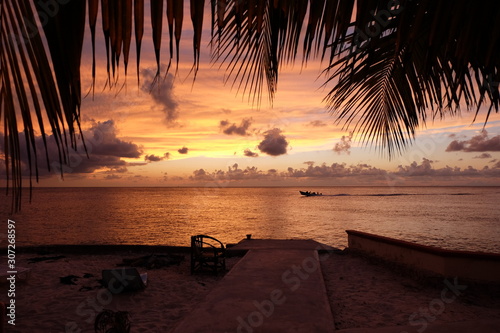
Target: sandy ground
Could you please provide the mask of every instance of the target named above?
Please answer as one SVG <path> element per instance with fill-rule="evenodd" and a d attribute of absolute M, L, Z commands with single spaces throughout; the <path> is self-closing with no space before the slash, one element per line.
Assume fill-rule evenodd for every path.
<path fill-rule="evenodd" d="M 16 282 L 16 327 L 6 324 L 7 332 L 41 332 L 45 333 L 80 332 L 94 332 L 94 320 L 96 315 L 104 309 L 110 309 L 114 311 L 128 311 L 131 324 L 131 332 L 169 332 L 180 319 L 202 300 L 215 284 L 223 278 L 223 274 L 216 276 L 209 274 L 190 275 L 189 253 L 179 266 L 174 265 L 166 268 L 146 270 L 145 268 L 138 268 L 139 272 L 148 272 L 148 287 L 142 291 L 113 295 L 100 285 L 102 269 L 114 268 L 125 258 L 135 258 L 145 253 L 102 255 L 75 255 L 60 253 L 53 253 L 47 256 L 65 255 L 62 259 L 29 263 L 27 259 L 41 256 L 34 254 L 18 255 L 17 266 L 31 268 L 31 274 L 26 282 Z M 79 276 L 74 285 L 61 284 L 60 278 L 69 275 Z M 8 301 L 7 284 L 1 283 L 0 301 L 4 302 Z M 227 263 L 229 270 L 240 258 L 228 258 Z"/>
<path fill-rule="evenodd" d="M 330 254 L 321 256 L 322 261 L 322 269 L 335 323 L 337 329 L 393 326 L 408 325 L 415 327 L 415 331 L 424 331 L 428 324 L 437 323 L 492 319 L 500 319 L 500 285 L 494 286 L 486 286 L 450 279 L 446 282 L 442 279 L 430 279 L 403 271 L 399 268 L 389 266 L 383 263 L 351 254 Z"/>
<path fill-rule="evenodd" d="M 61 259 L 29 263 L 28 259 L 41 256 L 36 254 L 22 254 L 16 258 L 18 266 L 31 268 L 31 275 L 25 282 L 16 282 L 16 326 L 6 325 L 7 332 L 94 332 L 93 324 L 96 315 L 104 309 L 128 312 L 131 323 L 131 332 L 168 332 L 192 309 L 196 306 L 223 277 L 209 274 L 191 275 L 189 269 L 189 254 L 180 264 L 160 269 L 147 270 L 149 283 L 144 291 L 109 296 L 107 289 L 100 287 L 101 269 L 113 268 L 125 258 L 135 258 L 145 253 L 126 253 L 99 255 L 78 255 L 59 253 L 53 253 L 47 256 L 65 255 Z M 421 279 L 412 278 L 378 263 L 373 263 L 363 258 L 352 255 L 326 254 L 321 256 L 323 272 L 335 323 L 337 329 L 402 325 L 412 325 L 421 329 L 426 323 L 498 318 L 500 311 L 500 288 L 486 289 L 471 285 L 455 291 L 459 296 L 450 291 L 443 281 L 430 284 Z M 8 285 L 4 281 L 0 286 L 0 302 L 8 301 Z M 74 285 L 61 284 L 60 277 L 78 275 Z M 241 258 L 228 258 L 227 264 L 229 269 Z"/>

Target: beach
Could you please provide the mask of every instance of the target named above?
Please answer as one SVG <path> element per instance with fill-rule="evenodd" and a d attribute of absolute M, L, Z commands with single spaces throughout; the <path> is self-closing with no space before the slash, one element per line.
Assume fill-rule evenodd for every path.
<path fill-rule="evenodd" d="M 132 332 L 169 332 L 191 311 L 195 308 L 218 283 L 223 283 L 223 273 L 217 276 L 210 274 L 190 275 L 189 253 L 178 253 L 185 258 L 180 263 L 156 269 L 138 268 L 139 272 L 148 272 L 148 286 L 142 291 L 112 295 L 99 283 L 102 269 L 116 268 L 124 259 L 137 258 L 151 254 L 151 251 L 132 251 L 123 250 L 100 254 L 68 253 L 64 251 L 40 254 L 34 253 L 18 254 L 16 266 L 30 268 L 30 274 L 24 281 L 16 280 L 16 309 L 15 326 L 6 324 L 8 332 L 94 332 L 94 317 L 104 309 L 128 312 Z M 434 280 L 430 283 L 421 277 L 412 276 L 392 267 L 343 251 L 321 255 L 322 270 L 336 329 L 413 325 L 416 331 L 427 323 L 456 322 L 462 321 L 496 319 L 500 310 L 500 300 L 494 295 L 498 290 L 469 284 L 450 302 L 446 302 L 444 309 L 434 307 L 447 284 Z M 227 259 L 227 269 L 231 269 L 241 258 L 236 256 Z M 2 282 L 1 301 L 6 302 L 8 285 Z M 72 276 L 68 280 L 75 284 L 61 284 L 61 277 Z M 448 293 L 447 298 L 451 299 L 454 294 Z M 155 255 L 162 256 L 164 252 L 159 252 Z"/>
<path fill-rule="evenodd" d="M 413 272 L 405 270 L 398 266 L 370 258 L 357 255 L 345 251 L 345 253 L 328 255 L 322 263 L 322 268 L 328 295 L 333 314 L 336 329 L 371 327 L 384 327 L 408 325 L 414 328 L 411 332 L 423 332 L 428 325 L 434 323 L 443 323 L 498 319 L 500 311 L 500 285 L 486 285 L 452 279 L 432 278 Z"/>
<path fill-rule="evenodd" d="M 201 301 L 217 282 L 221 280 L 223 275 L 215 276 L 210 274 L 190 275 L 189 254 L 180 254 L 186 257 L 180 264 L 158 269 L 149 269 L 138 267 L 139 272 L 148 272 L 148 286 L 142 291 L 125 293 L 113 295 L 101 286 L 102 270 L 115 268 L 126 258 L 135 258 L 151 254 L 125 251 L 116 253 L 91 255 L 54 252 L 43 255 L 32 253 L 17 256 L 17 266 L 31 268 L 30 276 L 24 281 L 17 281 L 15 300 L 16 304 L 16 326 L 6 325 L 8 332 L 94 332 L 94 317 L 105 308 L 115 311 L 127 311 L 132 324 L 131 332 L 167 332 L 188 312 Z M 59 278 L 71 275 L 79 277 L 71 279 L 74 284 L 62 284 Z M 7 283 L 2 283 L 1 301 L 7 302 Z M 46 257 L 62 257 L 59 259 L 47 260 L 30 263 L 30 258 L 43 258 Z M 238 258 L 228 258 L 227 263 L 229 270 Z"/>

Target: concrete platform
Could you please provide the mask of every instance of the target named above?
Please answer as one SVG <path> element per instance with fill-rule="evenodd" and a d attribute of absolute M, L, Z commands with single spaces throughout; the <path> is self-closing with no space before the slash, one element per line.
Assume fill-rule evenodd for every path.
<path fill-rule="evenodd" d="M 321 248 L 321 244 L 310 240 L 248 240 L 238 244 L 232 249 L 249 250 L 238 263 L 207 296 L 204 302 L 199 305 L 172 331 L 178 333 L 205 332 L 330 332 L 334 331 L 334 323 L 326 292 L 317 250 Z"/>
<path fill-rule="evenodd" d="M 490 320 L 488 321 L 470 321 L 435 324 L 422 325 L 422 324 L 411 326 L 399 326 L 375 328 L 358 328 L 338 330 L 337 333 L 418 333 L 422 332 L 429 333 L 493 333 L 500 333 L 500 320 Z"/>
<path fill-rule="evenodd" d="M 308 250 L 334 250 L 334 248 L 324 244 L 318 242 L 313 240 L 298 240 L 292 239 L 288 240 L 272 239 L 254 239 L 248 240 L 245 239 L 229 249 L 242 250 L 275 249 L 285 249 Z"/>
<path fill-rule="evenodd" d="M 235 252 L 248 251 L 245 255 L 194 310 L 183 319 L 172 331 L 176 333 L 211 332 L 227 332 L 248 333 L 267 332 L 271 333 L 284 332 L 335 332 L 334 322 L 327 295 L 319 260 L 318 250 L 335 251 L 335 249 L 311 240 L 251 240 L 243 241 L 232 247 Z M 371 328 L 356 328 L 337 330 L 338 333 L 452 333 L 500 333 L 500 320 L 443 323 L 442 324 L 430 323 L 426 326 L 402 326 Z"/>

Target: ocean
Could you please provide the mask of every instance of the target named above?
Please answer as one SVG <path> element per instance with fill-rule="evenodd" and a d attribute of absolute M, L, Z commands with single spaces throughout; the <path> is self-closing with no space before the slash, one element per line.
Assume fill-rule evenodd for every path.
<path fill-rule="evenodd" d="M 134 244 L 188 246 L 191 235 L 206 234 L 216 237 L 224 243 L 236 243 L 251 233 L 253 238 L 299 239 L 312 239 L 341 249 L 347 247 L 347 235 L 344 230 L 351 229 L 433 246 L 449 249 L 500 253 L 500 187 L 331 187 L 297 188 L 293 187 L 273 188 L 228 188 L 207 187 L 203 188 L 34 188 L 32 203 L 24 202 L 20 213 L 10 214 L 10 198 L 6 196 L 0 205 L 4 231 L 0 230 L 0 241 L 7 241 L 7 218 L 16 222 L 16 242 L 17 246 L 69 244 Z M 299 195 L 299 189 L 321 192 L 324 196 L 306 197 Z"/>

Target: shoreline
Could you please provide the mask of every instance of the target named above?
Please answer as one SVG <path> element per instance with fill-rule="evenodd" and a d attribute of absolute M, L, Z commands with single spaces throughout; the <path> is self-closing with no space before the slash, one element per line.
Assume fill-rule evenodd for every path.
<path fill-rule="evenodd" d="M 18 246 L 73 245 L 125 244 L 129 245 L 176 246 L 188 246 L 190 233 L 210 233 L 227 242 L 236 243 L 248 233 L 264 238 L 308 237 L 338 248 L 348 247 L 345 229 L 355 229 L 414 242 L 451 249 L 491 252 L 498 252 L 498 232 L 495 228 L 497 217 L 494 213 L 494 203 L 500 194 L 497 190 L 454 188 L 442 189 L 438 188 L 395 190 L 368 187 L 349 190 L 332 190 L 327 193 L 344 196 L 328 197 L 324 189 L 322 198 L 304 198 L 296 191 L 288 189 L 237 191 L 218 196 L 203 192 L 192 196 L 197 192 L 181 191 L 169 195 L 153 190 L 143 190 L 119 192 L 106 190 L 89 193 L 69 190 L 44 192 L 20 214 L 9 216 L 19 224 Z M 239 204 L 246 206 L 235 209 L 231 217 L 222 215 L 209 207 L 224 207 Z M 286 209 L 287 213 L 282 213 L 270 203 L 277 201 Z M 484 209 L 476 213 L 473 208 L 481 203 Z M 397 196 L 377 196 L 389 193 L 402 194 Z M 470 196 L 454 195 L 467 192 L 474 194 Z M 402 210 L 397 207 L 409 207 Z M 269 203 L 260 208 L 262 203 Z M 455 209 L 447 211 L 450 206 Z"/>

